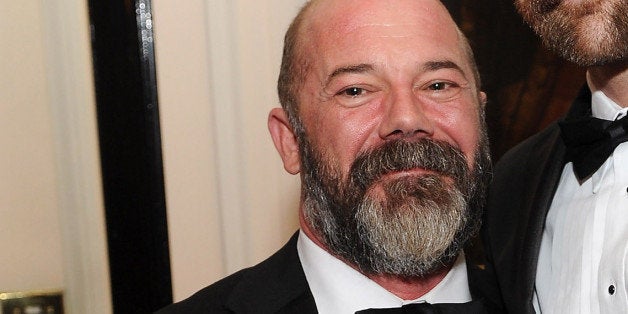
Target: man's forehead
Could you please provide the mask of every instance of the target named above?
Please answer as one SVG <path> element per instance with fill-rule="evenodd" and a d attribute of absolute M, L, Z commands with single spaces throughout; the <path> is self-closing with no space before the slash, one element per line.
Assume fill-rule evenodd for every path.
<path fill-rule="evenodd" d="M 308 42 L 318 45 L 325 41 L 336 41 L 356 39 L 366 40 L 379 37 L 400 38 L 409 37 L 417 34 L 422 35 L 432 36 L 443 41 L 451 40 L 450 44 L 458 41 L 457 27 L 444 6 L 437 0 L 399 0 L 395 1 L 379 0 L 319 0 L 309 9 L 301 29 L 303 43 Z"/>
<path fill-rule="evenodd" d="M 386 25 L 392 25 L 402 23 L 419 25 L 428 20 L 441 20 L 446 19 L 453 22 L 445 6 L 438 0 L 323 0 L 314 0 L 308 11 L 308 19 L 315 23 L 321 23 L 324 25 L 331 25 L 335 28 L 350 27 L 354 24 L 361 25 L 373 24 Z"/>
<path fill-rule="evenodd" d="M 397 1 L 375 0 L 361 0 L 356 2 L 364 1 L 364 7 L 353 8 L 350 4 L 356 4 L 354 0 L 319 0 L 320 4 L 313 8 L 309 20 L 302 29 L 304 33 L 300 36 L 302 47 L 320 57 L 331 50 L 342 50 L 344 55 L 349 54 L 351 58 L 355 57 L 364 52 L 364 47 L 371 47 L 371 51 L 375 50 L 379 51 L 388 49 L 387 44 L 403 47 L 407 45 L 408 51 L 415 49 L 418 42 L 440 47 L 439 53 L 457 55 L 463 50 L 460 35 L 454 22 L 445 8 L 438 0 L 405 0 Z M 406 3 L 400 7 L 406 10 L 401 10 L 392 4 Z M 355 49 L 358 54 L 349 53 Z M 380 42 L 378 38 L 385 38 Z M 388 3 L 392 6 L 383 5 Z M 404 41 L 407 38 L 411 40 Z"/>

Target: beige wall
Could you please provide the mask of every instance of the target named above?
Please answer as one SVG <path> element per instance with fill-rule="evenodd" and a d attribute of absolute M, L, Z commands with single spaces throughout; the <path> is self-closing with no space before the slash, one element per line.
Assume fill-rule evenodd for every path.
<path fill-rule="evenodd" d="M 12 290 L 63 287 L 61 238 L 57 192 L 55 188 L 54 139 L 44 58 L 42 24 L 32 21 L 41 21 L 41 4 L 37 1 L 16 2 L 12 1 L 2 1 L 0 13 L 0 107 L 0 146 L 3 150 L 0 154 L 0 256 L 0 290 Z"/>
<path fill-rule="evenodd" d="M 183 1 L 153 0 L 153 6 L 159 94 L 170 239 L 170 246 L 174 299 L 180 300 L 212 282 L 243 267 L 257 263 L 279 248 L 297 228 L 297 209 L 299 193 L 298 177 L 287 175 L 275 150 L 266 127 L 268 110 L 278 105 L 275 85 L 280 63 L 283 35 L 291 19 L 304 0 L 197 0 Z"/>
<path fill-rule="evenodd" d="M 269 109 L 278 105 L 275 87 L 284 30 L 304 0 L 201 0 L 179 1 L 154 0 L 153 5 L 167 200 L 175 300 L 179 300 L 208 284 L 243 267 L 257 263 L 279 248 L 297 228 L 298 177 L 286 174 L 268 134 L 266 120 Z M 0 260 L 0 291 L 40 289 L 64 289 L 68 313 L 111 313 L 102 199 L 99 166 L 86 3 L 81 0 L 51 1 L 0 1 L 0 146 Z"/>
<path fill-rule="evenodd" d="M 64 291 L 67 313 L 111 313 L 104 228 L 97 145 L 86 3 L 79 0 L 53 1 L 20 1 L 0 0 L 0 148 L 0 277 L 0 291 L 17 291 L 47 289 L 60 289 Z"/>

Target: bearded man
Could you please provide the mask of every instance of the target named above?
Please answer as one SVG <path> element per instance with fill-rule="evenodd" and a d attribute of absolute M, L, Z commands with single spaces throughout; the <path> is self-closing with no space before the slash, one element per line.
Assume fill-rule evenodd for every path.
<path fill-rule="evenodd" d="M 628 143 L 628 117 L 628 0 L 516 0 L 518 10 L 548 47 L 568 60 L 587 68 L 586 83 L 566 116 L 510 151 L 497 164 L 489 198 L 483 233 L 505 305 L 510 313 L 628 313 Z"/>
<path fill-rule="evenodd" d="M 485 95 L 480 90 L 479 76 L 470 47 L 445 8 L 438 0 L 316 0 L 307 3 L 294 20 L 286 34 L 278 87 L 282 108 L 272 109 L 268 119 L 269 130 L 286 172 L 301 175 L 300 230 L 280 251 L 259 265 L 238 272 L 202 290 L 190 298 L 166 309 L 162 313 L 378 313 L 386 308 L 417 313 L 485 313 L 490 307 L 480 301 L 473 284 L 478 282 L 483 270 L 463 254 L 463 247 L 479 228 L 479 219 L 490 162 L 484 122 Z"/>

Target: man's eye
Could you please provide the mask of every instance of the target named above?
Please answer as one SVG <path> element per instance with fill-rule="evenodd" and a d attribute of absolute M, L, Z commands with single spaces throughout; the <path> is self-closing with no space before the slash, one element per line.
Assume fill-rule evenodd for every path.
<path fill-rule="evenodd" d="M 346 96 L 354 97 L 362 95 L 364 93 L 364 89 L 357 87 L 352 87 L 345 89 L 339 94 L 342 94 Z"/>
<path fill-rule="evenodd" d="M 450 81 L 431 81 L 419 89 L 418 90 L 425 96 L 437 101 L 442 102 L 450 101 L 458 97 L 461 92 L 464 88 L 457 83 Z"/>
<path fill-rule="evenodd" d="M 451 85 L 450 83 L 442 82 L 437 82 L 432 84 L 428 87 L 430 90 L 439 91 L 445 90 L 446 88 L 451 87 Z"/>
<path fill-rule="evenodd" d="M 335 94 L 335 98 L 338 103 L 343 106 L 348 108 L 357 107 L 365 104 L 373 100 L 378 94 L 378 90 L 372 86 L 366 86 L 362 87 L 356 86 L 345 87 L 341 89 Z"/>

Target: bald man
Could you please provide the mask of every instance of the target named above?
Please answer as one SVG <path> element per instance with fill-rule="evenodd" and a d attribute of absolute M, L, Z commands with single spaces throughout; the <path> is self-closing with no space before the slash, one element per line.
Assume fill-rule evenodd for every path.
<path fill-rule="evenodd" d="M 378 313 L 385 310 L 445 313 L 486 313 L 491 307 L 480 300 L 473 285 L 480 282 L 483 270 L 464 253 L 463 247 L 477 231 L 490 162 L 484 119 L 485 94 L 481 92 L 478 72 L 469 45 L 443 5 L 437 0 L 322 0 L 308 2 L 295 18 L 286 35 L 278 88 L 282 108 L 274 108 L 267 117 L 270 133 L 287 173 L 300 174 L 302 190 L 299 207 L 300 229 L 280 251 L 259 265 L 238 272 L 202 290 L 188 299 L 166 309 L 162 313 Z"/>

